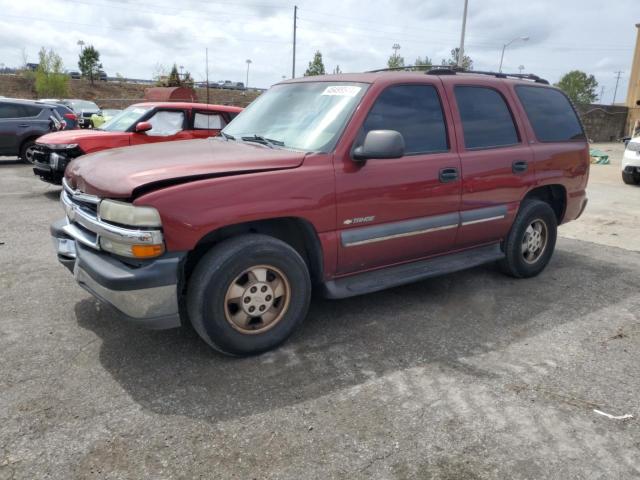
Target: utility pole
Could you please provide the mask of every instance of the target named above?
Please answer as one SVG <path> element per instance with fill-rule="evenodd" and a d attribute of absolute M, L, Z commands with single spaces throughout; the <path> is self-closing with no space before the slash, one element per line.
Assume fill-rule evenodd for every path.
<path fill-rule="evenodd" d="M 616 82 L 614 92 L 612 103 L 614 106 L 617 93 L 618 86 L 620 78 L 623 72 L 621 71 L 616 71 L 618 72 L 613 72 L 617 74 L 616 78 Z"/>
<path fill-rule="evenodd" d="M 294 6 L 293 29 L 293 49 L 292 72 L 292 78 L 295 78 L 296 56 L 296 41 L 297 19 L 297 13 L 298 9 L 297 5 L 295 6 Z"/>
<path fill-rule="evenodd" d="M 599 102 L 602 104 L 603 99 L 605 90 L 605 86 L 603 85 L 601 88 L 599 99 Z"/>
<path fill-rule="evenodd" d="M 464 6 L 462 26 L 461 35 L 460 45 L 458 54 L 457 65 L 460 68 L 462 68 L 464 55 L 464 47 L 465 37 L 466 25 L 468 5 L 468 0 L 464 0 Z"/>
<path fill-rule="evenodd" d="M 209 104 L 209 77 L 208 72 L 209 74 L 208 67 L 208 48 L 206 48 L 206 103 Z"/>

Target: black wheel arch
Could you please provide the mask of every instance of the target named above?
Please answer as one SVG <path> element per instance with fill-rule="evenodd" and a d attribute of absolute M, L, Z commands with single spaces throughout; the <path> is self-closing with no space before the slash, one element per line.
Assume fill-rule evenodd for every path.
<path fill-rule="evenodd" d="M 222 241 L 235 236 L 254 233 L 266 235 L 276 238 L 288 244 L 299 253 L 307 265 L 313 285 L 323 282 L 323 256 L 322 247 L 316 230 L 309 220 L 298 217 L 279 217 L 269 219 L 253 221 L 229 225 L 212 231 L 204 236 L 187 256 L 182 266 L 181 282 L 184 289 L 192 273 L 199 260 L 214 246 Z"/>
<path fill-rule="evenodd" d="M 563 185 L 557 184 L 552 184 L 536 187 L 528 191 L 519 204 L 523 205 L 526 201 L 535 199 L 543 201 L 549 204 L 552 208 L 556 216 L 557 224 L 560 225 L 564 219 L 567 203 L 567 190 Z"/>

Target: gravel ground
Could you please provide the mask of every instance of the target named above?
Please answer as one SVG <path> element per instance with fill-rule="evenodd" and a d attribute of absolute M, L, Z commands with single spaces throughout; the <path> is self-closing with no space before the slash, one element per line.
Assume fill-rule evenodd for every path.
<path fill-rule="evenodd" d="M 146 331 L 125 323 L 79 288 L 54 256 L 47 225 L 62 215 L 57 201 L 59 190 L 35 179 L 27 165 L 0 159 L 0 479 L 190 479 L 195 478 L 282 479 L 539 479 L 620 479 L 640 477 L 640 441 L 638 392 L 640 388 L 640 238 L 637 221 L 640 214 L 640 189 L 621 184 L 618 166 L 593 166 L 589 192 L 591 202 L 583 218 L 562 228 L 556 253 L 548 269 L 536 279 L 512 280 L 488 266 L 358 298 L 336 301 L 314 300 L 307 323 L 282 349 L 254 358 L 230 359 L 213 353 L 190 330 Z M 616 416 L 631 414 L 633 419 L 608 418 L 594 409 Z M 619 146 L 603 146 L 619 156 Z"/>

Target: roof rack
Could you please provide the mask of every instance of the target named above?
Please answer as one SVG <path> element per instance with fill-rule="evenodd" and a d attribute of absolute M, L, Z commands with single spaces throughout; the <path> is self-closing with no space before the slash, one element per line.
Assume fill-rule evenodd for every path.
<path fill-rule="evenodd" d="M 549 81 L 538 76 L 534 74 L 507 73 L 502 72 L 480 71 L 472 70 L 467 71 L 463 71 L 466 73 L 472 73 L 477 74 L 494 76 L 498 78 L 513 78 L 527 80 L 531 80 L 535 82 L 548 85 Z"/>
<path fill-rule="evenodd" d="M 525 80 L 530 80 L 537 83 L 549 85 L 549 81 L 533 74 L 508 73 L 487 71 L 467 70 L 455 66 L 443 65 L 408 65 L 410 66 L 392 67 L 368 71 L 365 73 L 376 73 L 388 71 L 423 71 L 427 74 L 432 75 L 455 75 L 459 73 L 467 73 L 493 76 L 497 78 L 513 78 Z"/>

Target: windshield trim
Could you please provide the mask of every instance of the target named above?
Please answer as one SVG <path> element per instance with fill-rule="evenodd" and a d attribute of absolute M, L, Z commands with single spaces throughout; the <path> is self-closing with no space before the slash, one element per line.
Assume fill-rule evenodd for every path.
<path fill-rule="evenodd" d="M 278 145 L 275 147 L 296 152 L 310 153 L 329 154 L 333 154 L 340 143 L 354 116 L 360 106 L 372 84 L 371 82 L 365 82 L 356 80 L 342 81 L 335 79 L 320 79 L 318 80 L 301 80 L 280 82 L 272 86 L 269 90 L 275 87 L 289 85 L 332 83 L 337 84 L 352 84 L 362 86 L 363 91 L 360 98 L 353 106 L 352 110 L 345 120 L 340 132 L 331 143 L 330 148 L 322 149 L 309 149 L 299 148 L 286 144 L 283 146 Z M 233 124 L 233 120 L 220 131 L 223 132 L 228 136 L 236 137 L 236 141 L 241 141 L 239 135 L 235 135 L 225 132 L 228 127 Z M 240 112 L 238 116 L 244 113 Z"/>

